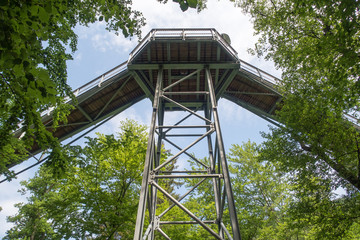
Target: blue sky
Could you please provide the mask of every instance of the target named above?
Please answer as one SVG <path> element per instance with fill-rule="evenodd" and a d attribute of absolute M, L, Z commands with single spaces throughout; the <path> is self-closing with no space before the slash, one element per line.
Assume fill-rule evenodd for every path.
<path fill-rule="evenodd" d="M 170 0 L 167 4 L 161 4 L 154 0 L 133 0 L 133 8 L 143 12 L 147 25 L 142 29 L 144 37 L 152 28 L 193 28 L 197 27 L 214 28 L 221 33 L 226 33 L 230 36 L 233 48 L 238 52 L 238 56 L 243 60 L 248 62 L 275 76 L 280 77 L 279 71 L 275 70 L 273 63 L 264 61 L 248 54 L 247 49 L 253 47 L 257 38 L 252 35 L 254 31 L 250 20 L 239 8 L 235 8 L 232 2 L 223 0 L 219 1 L 210 0 L 207 4 L 208 8 L 199 13 L 192 8 L 183 14 L 178 5 Z M 68 82 L 74 90 L 117 65 L 127 60 L 130 52 L 138 43 L 136 37 L 130 40 L 106 31 L 103 23 L 91 24 L 89 28 L 77 26 L 76 31 L 79 37 L 78 50 L 74 55 L 74 60 L 68 63 Z M 240 144 L 244 141 L 250 140 L 261 143 L 260 131 L 268 131 L 268 123 L 244 109 L 226 100 L 220 100 L 218 108 L 226 150 L 234 143 Z M 20 181 L 34 176 L 36 168 L 20 175 L 15 181 L 0 184 L 0 205 L 3 209 L 0 213 L 0 238 L 5 235 L 6 230 L 10 228 L 12 224 L 6 223 L 6 216 L 13 215 L 17 212 L 13 204 L 20 202 L 26 202 L 26 196 L 22 196 L 17 191 L 20 187 Z M 116 132 L 119 126 L 119 121 L 128 118 L 133 119 L 143 124 L 150 125 L 151 105 L 150 100 L 145 100 L 123 112 L 111 120 L 107 124 L 95 130 L 107 134 Z M 25 163 L 14 168 L 15 172 L 35 162 L 30 159 Z"/>

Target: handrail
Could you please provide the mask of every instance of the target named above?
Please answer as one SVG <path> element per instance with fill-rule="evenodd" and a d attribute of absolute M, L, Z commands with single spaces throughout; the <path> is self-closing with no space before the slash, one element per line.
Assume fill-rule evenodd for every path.
<path fill-rule="evenodd" d="M 215 29 L 211 28 L 194 28 L 190 29 L 184 28 L 175 28 L 171 29 L 154 29 L 149 32 L 140 43 L 136 46 L 134 50 L 130 53 L 128 62 L 130 63 L 134 58 L 145 46 L 149 42 L 155 40 L 170 40 L 168 39 L 177 40 L 216 40 L 236 59 L 237 59 L 240 64 L 240 69 L 242 69 L 252 73 L 260 78 L 262 81 L 271 83 L 272 84 L 279 84 L 280 79 L 242 60 L 238 58 L 238 54 L 225 40 Z"/>
<path fill-rule="evenodd" d="M 200 39 L 213 40 L 217 40 L 237 59 L 240 64 L 240 68 L 249 72 L 257 76 L 265 82 L 269 82 L 272 84 L 278 84 L 279 79 L 264 71 L 238 58 L 237 53 L 223 38 L 215 29 L 211 28 L 206 28 L 182 29 L 174 28 L 172 29 L 155 29 L 151 30 L 129 55 L 129 60 L 115 67 L 101 75 L 84 85 L 79 88 L 75 89 L 73 92 L 75 96 L 78 96 L 89 90 L 97 85 L 100 87 L 102 83 L 103 84 L 113 76 L 126 70 L 129 62 L 133 59 L 135 55 L 139 53 L 143 47 L 147 44 L 148 41 L 166 39 L 170 38 L 186 40 L 191 39 L 197 40 Z M 50 115 L 53 109 L 51 108 L 42 112 L 41 116 Z M 64 102 L 70 102 L 71 98 L 66 97 Z"/>
<path fill-rule="evenodd" d="M 344 114 L 344 118 L 353 124 L 358 130 L 360 129 L 359 120 L 359 119 L 350 114 L 345 112 Z"/>
<path fill-rule="evenodd" d="M 102 84 L 106 83 L 109 79 L 117 74 L 118 74 L 127 70 L 127 62 L 124 62 L 101 75 L 97 77 L 91 81 L 80 87 L 74 90 L 73 93 L 75 97 L 79 96 L 84 93 L 93 88 L 96 86 L 101 87 Z M 41 113 L 41 116 L 50 115 L 53 109 L 49 108 Z M 65 97 L 65 102 L 68 103 L 71 101 L 70 97 Z"/>
<path fill-rule="evenodd" d="M 280 80 L 277 78 L 246 62 L 238 58 L 237 53 L 214 28 L 194 28 L 190 29 L 186 28 L 174 28 L 172 29 L 152 29 L 144 38 L 135 48 L 129 55 L 129 60 L 113 68 L 84 85 L 74 90 L 73 93 L 76 97 L 88 91 L 96 86 L 100 86 L 105 83 L 112 77 L 117 74 L 123 72 L 127 70 L 128 63 L 144 48 L 149 41 L 158 40 L 165 40 L 169 39 L 182 40 L 217 40 L 240 64 L 240 68 L 253 74 L 257 76 L 264 82 L 268 82 L 272 84 L 277 84 Z M 41 113 L 41 117 L 44 117 L 46 115 L 50 115 L 54 108 L 49 108 Z M 71 101 L 70 97 L 65 97 L 65 102 L 68 103 Z M 18 127 L 21 128 L 21 123 Z"/>
<path fill-rule="evenodd" d="M 274 85 L 278 85 L 281 80 L 278 78 L 256 67 L 240 59 L 239 58 L 240 68 L 251 73 L 257 76 L 264 82 L 268 82 Z"/>
<path fill-rule="evenodd" d="M 143 48 L 148 42 L 155 40 L 213 40 L 217 40 L 234 58 L 238 59 L 238 55 L 236 51 L 224 40 L 220 33 L 218 33 L 215 29 L 211 28 L 190 28 L 192 29 L 184 28 L 175 28 L 171 29 L 155 29 L 151 30 L 149 34 L 147 34 L 141 42 L 135 48 L 130 54 L 128 62 L 130 63 L 134 58 Z"/>

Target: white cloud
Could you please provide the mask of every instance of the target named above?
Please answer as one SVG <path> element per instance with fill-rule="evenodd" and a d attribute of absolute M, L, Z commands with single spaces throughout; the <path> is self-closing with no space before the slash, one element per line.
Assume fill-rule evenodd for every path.
<path fill-rule="evenodd" d="M 15 215 L 18 209 L 16 208 L 15 208 L 14 204 L 18 202 L 23 202 L 23 199 L 19 198 L 16 196 L 8 196 L 7 199 L 9 200 L 6 200 L 0 201 L 0 205 L 3 209 L 0 213 L 0 233 L 4 233 L 12 227 L 15 225 L 7 222 L 6 219 L 7 216 L 11 216 Z"/>
<path fill-rule="evenodd" d="M 215 28 L 220 33 L 226 33 L 231 37 L 232 45 L 238 53 L 240 58 L 247 61 L 253 57 L 247 53 L 247 49 L 253 46 L 257 38 L 253 36 L 253 29 L 249 17 L 243 14 L 240 8 L 234 7 L 234 4 L 229 1 L 209 1 L 207 4 L 207 8 L 197 14 L 195 9 L 188 9 L 185 13 L 180 10 L 179 4 L 170 1 L 166 4 L 161 4 L 154 1 L 135 0 L 133 5 L 134 9 L 142 11 L 146 19 L 147 24 L 143 29 L 144 34 L 148 33 L 153 28 Z"/>
<path fill-rule="evenodd" d="M 189 9 L 185 12 L 182 12 L 178 4 L 170 1 L 165 4 L 160 3 L 154 0 L 133 0 L 133 9 L 141 11 L 146 19 L 146 25 L 142 29 L 143 38 L 152 28 L 214 28 L 220 33 L 226 33 L 230 36 L 233 48 L 237 51 L 240 58 L 246 61 L 251 61 L 257 57 L 247 54 L 247 49 L 253 47 L 257 39 L 253 34 L 253 28 L 249 17 L 243 14 L 240 8 L 235 7 L 233 3 L 229 1 L 208 1 L 207 8 L 198 13 L 193 9 Z M 114 51 L 121 53 L 129 53 L 137 44 L 137 38 L 130 39 L 123 37 L 121 34 L 118 36 L 105 30 L 105 22 L 92 24 L 90 28 L 81 27 L 77 27 L 77 31 L 80 39 L 91 39 L 93 49 L 101 52 Z"/>
<path fill-rule="evenodd" d="M 82 60 L 82 56 L 83 56 L 81 52 L 80 52 L 76 54 L 74 58 L 74 61 L 75 59 L 77 63 L 80 63 L 78 62 Z"/>
<path fill-rule="evenodd" d="M 97 22 L 88 26 L 90 27 L 77 26 L 75 30 L 80 40 L 90 40 L 92 46 L 92 50 L 103 52 L 111 51 L 115 51 L 115 52 L 128 54 L 138 43 L 136 38 L 125 38 L 121 33 L 117 36 L 114 32 L 110 32 L 105 30 L 106 26 L 105 22 Z"/>
<path fill-rule="evenodd" d="M 102 32 L 96 34 L 91 37 L 92 44 L 95 50 L 101 51 L 102 52 L 111 51 L 115 51 L 121 53 L 123 52 L 128 53 L 138 44 L 135 40 L 130 40 L 126 38 L 122 35 L 118 35 L 118 36 L 111 32 L 112 33 L 105 31 L 100 31 Z"/>

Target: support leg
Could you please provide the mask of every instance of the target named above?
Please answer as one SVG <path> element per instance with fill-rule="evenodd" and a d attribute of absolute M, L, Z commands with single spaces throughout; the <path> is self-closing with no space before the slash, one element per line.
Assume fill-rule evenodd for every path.
<path fill-rule="evenodd" d="M 216 137 L 218 145 L 219 155 L 220 159 L 217 161 L 221 161 L 221 165 L 224 177 L 224 185 L 228 202 L 229 210 L 230 217 L 233 235 L 233 240 L 241 240 L 240 232 L 239 228 L 238 221 L 232 189 L 230 181 L 230 177 L 226 158 L 224 146 L 222 139 L 222 137 L 217 110 L 217 105 L 214 88 L 213 83 L 210 71 L 207 67 L 206 72 L 206 77 L 207 83 L 209 90 L 209 94 L 214 120 L 215 129 L 216 133 Z"/>
<path fill-rule="evenodd" d="M 158 113 L 158 109 L 160 100 L 160 91 L 162 83 L 162 70 L 160 69 L 158 73 L 157 83 L 155 93 L 153 104 L 153 109 L 151 123 L 149 133 L 148 143 L 145 161 L 143 176 L 140 194 L 136 223 L 134 236 L 134 240 L 141 240 L 144 226 L 145 213 L 146 205 L 146 200 L 148 195 L 149 185 L 149 176 L 152 164 L 153 164 L 153 155 L 155 131 L 156 122 Z"/>

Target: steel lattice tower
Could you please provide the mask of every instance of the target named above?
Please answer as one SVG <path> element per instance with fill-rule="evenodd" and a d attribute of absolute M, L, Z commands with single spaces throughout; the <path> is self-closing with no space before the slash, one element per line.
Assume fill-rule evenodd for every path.
<path fill-rule="evenodd" d="M 163 83 L 163 69 L 159 69 L 153 103 L 153 109 L 143 178 L 136 224 L 134 239 L 153 239 L 156 230 L 167 239 L 170 239 L 161 227 L 164 224 L 198 224 L 202 227 L 217 239 L 225 239 L 224 233 L 230 239 L 241 239 L 230 180 L 223 142 L 221 133 L 213 80 L 209 68 L 196 70 L 164 88 Z M 207 178 L 211 178 L 213 186 L 216 215 L 215 219 L 202 220 L 183 205 L 181 201 L 197 187 L 204 182 Z M 177 199 L 168 192 L 158 183 L 158 179 L 164 178 L 197 178 L 201 180 L 189 189 L 185 194 Z M 202 170 L 188 171 L 165 171 L 164 168 L 182 154 L 187 154 L 190 159 L 202 166 Z M 175 87 L 199 72 L 205 72 L 205 91 L 171 91 Z M 202 95 L 205 101 L 199 110 L 203 112 L 202 116 L 171 97 L 180 95 L 185 96 L 193 95 L 196 96 Z M 171 103 L 175 106 L 189 113 L 185 118 L 181 119 L 173 125 L 167 126 L 163 125 L 165 116 L 167 111 L 166 103 Z M 186 151 L 203 139 L 207 140 L 208 146 L 208 164 L 203 163 Z M 173 206 L 181 209 L 189 216 L 194 220 L 192 221 L 162 221 L 161 219 Z M 179 153 L 161 162 L 161 145 L 164 140 L 179 149 Z M 159 191 L 174 203 L 173 205 L 161 213 L 157 214 L 157 197 Z M 188 146 L 181 148 L 168 139 L 171 137 L 180 137 L 187 138 L 196 137 L 196 140 L 190 142 Z M 229 211 L 233 238 L 225 226 L 222 220 L 226 198 Z M 190 129 L 204 129 L 203 134 L 171 134 L 171 130 L 175 128 L 180 129 L 192 128 Z M 202 125 L 180 125 L 184 120 L 191 116 L 201 119 L 205 123 Z M 147 202 L 148 206 L 150 221 L 143 237 L 143 233 L 146 204 Z M 215 231 L 208 225 L 215 224 L 218 226 L 218 231 Z M 215 143 L 213 146 L 211 135 L 215 134 Z"/>

